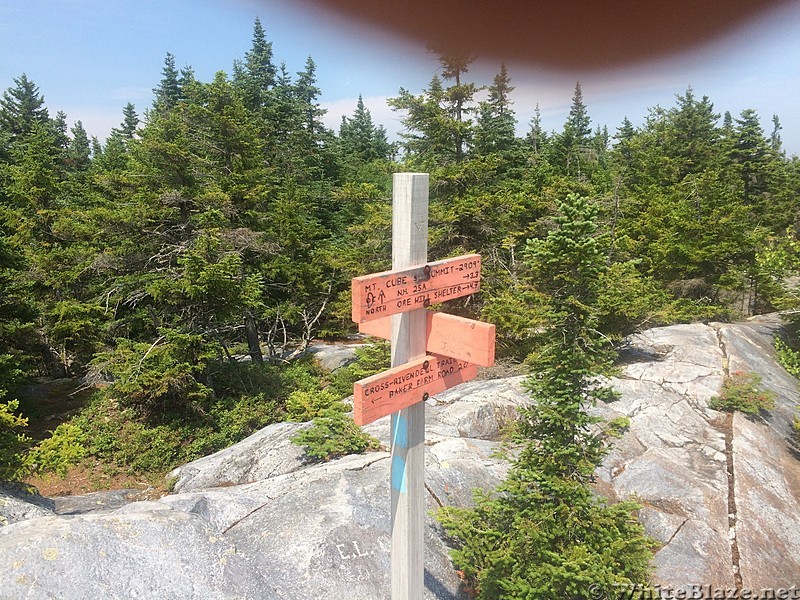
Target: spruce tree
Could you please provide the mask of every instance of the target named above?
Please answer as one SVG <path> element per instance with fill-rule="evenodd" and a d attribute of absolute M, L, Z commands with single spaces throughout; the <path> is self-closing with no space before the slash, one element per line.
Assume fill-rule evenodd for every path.
<path fill-rule="evenodd" d="M 140 121 L 133 104 L 129 102 L 123 109 L 123 120 L 119 127 L 112 130 L 112 133 L 117 133 L 127 142 L 131 141 L 134 137 Z"/>
<path fill-rule="evenodd" d="M 458 548 L 452 553 L 454 562 L 482 599 L 585 600 L 592 592 L 612 598 L 618 584 L 647 583 L 651 545 L 634 515 L 637 505 L 627 502 L 609 505 L 588 486 L 607 449 L 598 433 L 599 421 L 586 413 L 589 403 L 611 397 L 611 392 L 597 382 L 597 375 L 607 369 L 613 356 L 608 340 L 598 333 L 596 303 L 600 287 L 600 277 L 606 269 L 602 242 L 598 239 L 595 205 L 573 194 L 560 203 L 555 228 L 544 239 L 530 243 L 527 257 L 535 286 L 549 298 L 548 326 L 532 359 L 533 371 L 527 382 L 534 403 L 522 413 L 522 431 L 528 440 L 512 465 L 508 477 L 495 494 L 479 493 L 475 509 L 445 508 L 439 517 Z"/>
<path fill-rule="evenodd" d="M 779 116 L 775 113 L 772 117 L 773 129 L 770 138 L 770 145 L 772 150 L 775 154 L 781 156 L 785 154 L 782 148 L 782 141 L 780 132 L 783 128 L 780 122 Z"/>
<path fill-rule="evenodd" d="M 164 112 L 174 108 L 181 98 L 181 91 L 179 79 L 179 73 L 175 63 L 175 58 L 172 54 L 168 52 L 165 57 L 164 64 L 162 71 L 162 78 L 158 86 L 152 90 L 155 96 L 154 103 L 154 109 Z"/>
<path fill-rule="evenodd" d="M 587 159 L 587 151 L 590 145 L 592 132 L 590 119 L 587 108 L 584 102 L 581 86 L 579 80 L 576 84 L 569 113 L 562 132 L 557 139 L 560 162 L 567 174 L 581 177 L 585 175 Z"/>
<path fill-rule="evenodd" d="M 66 162 L 67 170 L 72 173 L 83 172 L 89 168 L 91 161 L 91 144 L 87 133 L 82 123 L 79 119 L 71 129 L 72 136 L 66 154 Z"/>
<path fill-rule="evenodd" d="M 511 80 L 508 74 L 506 65 L 502 64 L 499 72 L 495 75 L 492 85 L 488 87 L 488 99 L 480 103 L 479 114 L 476 125 L 474 149 L 477 154 L 500 153 L 507 161 L 509 152 L 516 144 L 515 134 L 516 118 L 512 106 L 510 95 L 514 88 L 510 84 Z"/>
<path fill-rule="evenodd" d="M 44 105 L 44 97 L 40 95 L 38 87 L 23 74 L 18 78 L 13 79 L 15 86 L 7 89 L 0 100 L 0 130 L 7 132 L 15 139 L 26 135 L 31 132 L 35 123 L 44 123 L 48 121 L 49 117 L 47 109 Z"/>
<path fill-rule="evenodd" d="M 270 91 L 275 86 L 277 71 L 273 61 L 272 43 L 267 40 L 265 31 L 259 18 L 256 17 L 254 24 L 251 49 L 245 54 L 244 61 L 235 61 L 233 83 L 241 92 L 247 107 L 251 110 L 257 111 L 265 107 L 269 101 Z"/>
<path fill-rule="evenodd" d="M 321 131 L 322 125 L 320 120 L 326 111 L 320 108 L 318 102 L 321 91 L 317 85 L 316 70 L 316 64 L 310 55 L 306 61 L 304 70 L 297 73 L 297 79 L 293 87 L 293 91 L 301 106 L 304 116 L 304 123 L 307 130 L 312 135 Z"/>
<path fill-rule="evenodd" d="M 401 87 L 398 97 L 389 99 L 388 103 L 395 110 L 405 111 L 406 115 L 403 120 L 406 131 L 401 134 L 410 160 L 418 162 L 419 167 L 429 169 L 464 161 L 468 154 L 474 133 L 474 125 L 469 117 L 475 110 L 474 97 L 479 88 L 473 83 L 462 81 L 463 74 L 467 73 L 472 60 L 450 53 L 440 53 L 439 59 L 442 69 L 442 76 L 434 75 L 427 89 L 417 96 Z M 444 82 L 451 82 L 451 86 L 445 87 Z"/>
<path fill-rule="evenodd" d="M 631 142 L 637 132 L 626 115 L 622 123 L 618 129 L 614 136 L 615 144 L 613 149 L 615 154 L 622 159 L 623 164 L 628 164 L 632 156 L 632 151 L 630 146 Z"/>
<path fill-rule="evenodd" d="M 716 124 L 720 115 L 714 112 L 714 107 L 708 96 L 703 96 L 700 100 L 696 99 L 693 89 L 689 87 L 683 95 L 677 95 L 677 106 L 667 112 L 667 133 L 669 137 L 666 141 L 664 151 L 668 157 L 674 160 L 677 167 L 677 180 L 681 181 L 688 175 L 703 173 L 716 166 L 717 159 L 720 158 L 717 146 L 720 134 Z"/>
<path fill-rule="evenodd" d="M 734 135 L 735 143 L 731 153 L 731 157 L 739 172 L 743 186 L 743 199 L 745 204 L 752 204 L 757 197 L 767 191 L 772 163 L 773 153 L 769 142 L 764 136 L 757 112 L 753 109 L 745 109 L 735 121 Z"/>
<path fill-rule="evenodd" d="M 346 159 L 365 163 L 375 160 L 386 160 L 391 156 L 392 148 L 387 139 L 386 129 L 382 126 L 376 126 L 373 122 L 370 111 L 366 108 L 361 95 L 359 95 L 356 107 L 352 117 L 343 116 L 339 131 L 340 148 Z"/>
<path fill-rule="evenodd" d="M 58 111 L 55 118 L 51 122 L 51 127 L 53 132 L 55 144 L 62 151 L 68 148 L 70 141 L 69 134 L 68 136 L 69 127 L 67 123 L 67 115 L 62 111 Z"/>
<path fill-rule="evenodd" d="M 547 135 L 542 126 L 541 111 L 538 103 L 537 103 L 534 110 L 534 114 L 529 124 L 529 131 L 525 138 L 534 155 L 539 154 L 543 149 L 547 141 Z"/>

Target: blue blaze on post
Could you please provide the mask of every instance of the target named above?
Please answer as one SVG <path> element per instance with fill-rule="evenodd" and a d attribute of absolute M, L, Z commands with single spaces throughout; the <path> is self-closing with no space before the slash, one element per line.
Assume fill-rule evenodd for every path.
<path fill-rule="evenodd" d="M 405 461 L 401 456 L 406 453 L 401 451 L 392 457 L 391 472 L 391 480 L 392 488 L 402 493 L 406 493 L 406 465 Z M 398 414 L 393 416 L 392 447 L 398 450 L 402 449 L 405 450 L 408 446 L 408 426 L 407 417 Z"/>

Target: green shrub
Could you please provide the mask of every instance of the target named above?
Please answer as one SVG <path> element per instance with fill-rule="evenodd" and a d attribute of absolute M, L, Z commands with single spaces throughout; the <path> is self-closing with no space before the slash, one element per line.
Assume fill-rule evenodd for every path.
<path fill-rule="evenodd" d="M 307 363 L 289 367 L 261 364 L 232 365 L 217 370 L 211 377 L 219 389 L 227 391 L 226 395 L 206 402 L 208 408 L 200 412 L 166 408 L 158 414 L 145 413 L 124 394 L 120 386 L 113 385 L 95 394 L 85 409 L 71 422 L 84 433 L 86 454 L 117 470 L 126 473 L 163 473 L 179 465 L 228 447 L 267 425 L 285 418 L 284 399 L 291 394 L 293 385 L 310 387 L 312 382 L 319 388 L 319 379 L 313 379 L 317 368 Z M 243 394 L 241 390 L 262 386 L 266 389 L 263 393 Z"/>
<path fill-rule="evenodd" d="M 524 478 L 511 475 L 494 497 L 478 489 L 475 509 L 447 507 L 438 512 L 438 518 L 456 548 L 452 553 L 453 561 L 478 598 L 489 599 L 584 600 L 588 598 L 614 598 L 619 586 L 645 582 L 649 579 L 652 540 L 647 537 L 636 516 L 639 506 L 631 502 L 609 504 L 582 483 L 561 478 L 528 479 L 529 471 Z"/>
<path fill-rule="evenodd" d="M 122 405 L 132 407 L 145 417 L 167 412 L 203 412 L 213 395 L 213 390 L 203 382 L 210 363 L 217 355 L 212 345 L 206 343 L 202 336 L 185 334 L 172 330 L 165 332 L 151 344 L 136 342 L 120 338 L 115 349 L 98 355 L 92 362 L 92 369 L 114 379 L 110 387 Z"/>
<path fill-rule="evenodd" d="M 776 338 L 774 343 L 779 363 L 783 366 L 786 371 L 796 378 L 800 379 L 800 351 L 793 349 L 785 342 L 779 338 Z"/>
<path fill-rule="evenodd" d="M 302 390 L 296 390 L 289 395 L 286 404 L 286 409 L 290 420 L 299 422 L 311 420 L 321 415 L 326 411 L 331 410 L 339 412 L 345 412 L 349 409 L 342 403 L 336 395 L 327 389 L 310 391 Z"/>
<path fill-rule="evenodd" d="M 26 427 L 28 422 L 26 418 L 16 413 L 19 405 L 18 400 L 10 400 L 6 402 L 0 401 L 0 480 L 13 480 L 21 478 L 28 474 L 31 468 L 31 461 L 26 452 L 31 440 L 21 431 Z M 0 390 L 0 399 L 5 395 L 4 390 Z"/>
<path fill-rule="evenodd" d="M 348 410 L 333 391 L 321 390 L 323 371 L 311 360 L 302 359 L 285 365 L 222 363 L 211 357 L 212 353 L 199 337 L 170 332 L 153 344 L 121 342 L 116 349 L 99 357 L 95 364 L 96 368 L 115 378 L 113 383 L 93 396 L 87 407 L 67 425 L 63 425 L 37 449 L 37 462 L 46 470 L 64 473 L 69 465 L 88 457 L 101 461 L 113 471 L 142 474 L 164 473 L 179 465 L 228 447 L 267 425 L 284 419 L 307 420 Z M 341 424 L 341 418 L 333 416 L 331 421 L 334 441 L 328 453 L 359 451 L 370 444 Z"/>
<path fill-rule="evenodd" d="M 154 425 L 138 417 L 134 409 L 123 406 L 108 389 L 96 394 L 82 413 L 72 420 L 72 424 L 82 431 L 86 454 L 102 462 L 112 470 L 128 473 L 164 472 L 184 461 L 200 457 L 191 453 L 193 441 L 206 435 L 212 430 L 201 422 L 176 418 Z"/>
<path fill-rule="evenodd" d="M 67 469 L 71 466 L 80 462 L 87 454 L 84 432 L 74 424 L 68 423 L 62 423 L 52 433 L 50 437 L 45 439 L 31 450 L 31 458 L 37 472 L 44 473 L 54 473 L 62 477 L 66 476 Z"/>
<path fill-rule="evenodd" d="M 265 394 L 260 394 L 253 396 L 244 396 L 238 399 L 226 399 L 215 404 L 210 413 L 211 421 L 217 426 L 227 446 L 235 443 L 254 433 L 265 426 L 282 420 L 285 415 L 281 409 L 277 400 L 270 398 Z"/>
<path fill-rule="evenodd" d="M 766 411 L 773 409 L 775 405 L 775 398 L 774 393 L 761 389 L 762 378 L 757 373 L 748 373 L 739 371 L 732 374 L 724 380 L 720 395 L 712 398 L 709 403 L 709 407 L 715 410 L 731 412 L 739 411 L 751 416 L 757 416 Z"/>
<path fill-rule="evenodd" d="M 626 335 L 650 327 L 674 323 L 681 323 L 724 316 L 724 310 L 720 307 L 689 298 L 676 298 L 653 278 L 642 274 L 638 271 L 636 260 L 611 264 L 601 276 L 597 307 L 601 330 L 614 335 Z"/>
<path fill-rule="evenodd" d="M 242 363 L 225 361 L 212 363 L 210 367 L 214 391 L 217 397 L 224 398 L 233 398 L 243 395 L 253 395 L 262 393 L 272 397 L 279 394 L 284 385 L 281 367 L 265 363 Z"/>
<path fill-rule="evenodd" d="M 323 369 L 310 357 L 306 357 L 293 361 L 286 365 L 280 366 L 281 384 L 284 394 L 296 389 L 309 391 L 318 389 L 324 373 Z"/>
<path fill-rule="evenodd" d="M 797 379 L 800 379 L 800 351 L 796 350 L 779 338 L 776 338 L 774 343 L 777 355 L 778 361 L 788 373 Z M 800 452 L 800 418 L 794 417 L 793 423 L 794 437 L 794 445 Z"/>
<path fill-rule="evenodd" d="M 191 430 L 184 430 L 167 425 L 162 425 L 154 427 L 146 427 L 141 424 L 136 424 L 126 430 L 128 437 L 124 446 L 124 453 L 120 453 L 125 465 L 136 473 L 165 472 L 170 470 L 179 464 L 198 457 L 190 454 L 185 447 L 187 439 L 187 434 L 191 434 Z"/>
<path fill-rule="evenodd" d="M 73 419 L 73 423 L 83 431 L 87 454 L 125 472 L 147 473 L 168 471 L 180 464 L 191 461 L 234 444 L 266 425 L 278 421 L 282 415 L 278 402 L 262 395 L 222 399 L 214 403 L 206 415 L 188 418 L 177 415 L 167 415 L 157 423 L 138 417 L 134 409 L 122 406 L 110 391 L 97 393 L 82 414 Z"/>
<path fill-rule="evenodd" d="M 292 438 L 292 442 L 306 447 L 306 454 L 309 459 L 325 461 L 344 455 L 358 453 L 377 448 L 379 444 L 378 440 L 362 432 L 349 415 L 345 414 L 349 409 L 340 399 L 352 394 L 354 382 L 384 370 L 390 366 L 390 351 L 388 343 L 382 341 L 356 349 L 356 361 L 332 374 L 330 383 L 326 389 L 302 389 L 292 392 L 286 402 L 286 408 L 291 421 L 305 421 L 313 419 L 313 426 Z"/>
<path fill-rule="evenodd" d="M 292 442 L 306 447 L 306 454 L 311 460 L 326 461 L 349 454 L 362 453 L 370 449 L 376 449 L 380 446 L 378 440 L 363 432 L 355 423 L 350 416 L 335 409 L 328 409 L 315 419 L 311 428 L 301 432 L 292 438 Z"/>
<path fill-rule="evenodd" d="M 622 415 L 607 422 L 604 429 L 605 433 L 611 437 L 617 438 L 622 436 L 630 427 L 631 422 L 629 417 L 626 415 Z"/>

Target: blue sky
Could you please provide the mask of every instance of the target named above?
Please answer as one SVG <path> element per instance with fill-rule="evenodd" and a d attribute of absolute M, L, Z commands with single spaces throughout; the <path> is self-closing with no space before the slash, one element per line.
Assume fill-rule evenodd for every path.
<path fill-rule="evenodd" d="M 337 127 L 342 114 L 352 114 L 358 94 L 362 94 L 375 119 L 394 134 L 401 128 L 399 115 L 387 108 L 385 98 L 395 96 L 401 86 L 415 93 L 423 90 L 438 67 L 436 59 L 422 48 L 308 8 L 299 0 L 139 0 L 0 0 L 0 91 L 13 85 L 13 78 L 24 73 L 38 85 L 52 114 L 63 109 L 70 124 L 80 119 L 89 133 L 103 139 L 122 119 L 122 106 L 132 101 L 140 115 L 152 102 L 152 88 L 159 84 L 165 53 L 172 52 L 179 67 L 191 65 L 199 79 L 208 82 L 219 69 L 230 73 L 232 63 L 250 48 L 254 17 L 259 16 L 273 45 L 276 62 L 285 61 L 290 72 L 301 70 L 309 54 L 315 59 L 328 126 Z M 777 13 L 769 14 L 705 46 L 657 62 L 604 72 L 557 72 L 509 63 L 520 130 L 524 130 L 538 102 L 546 130 L 560 130 L 566 117 L 576 79 L 580 81 L 593 125 L 607 125 L 612 133 L 626 116 L 639 125 L 650 106 L 674 106 L 675 97 L 691 85 L 698 96 L 708 95 L 719 113 L 729 110 L 735 118 L 745 108 L 756 108 L 769 135 L 773 113 L 781 117 L 783 143 L 789 153 L 800 154 L 800 2 L 794 2 Z M 469 72 L 479 84 L 489 83 L 499 64 L 477 62 Z"/>

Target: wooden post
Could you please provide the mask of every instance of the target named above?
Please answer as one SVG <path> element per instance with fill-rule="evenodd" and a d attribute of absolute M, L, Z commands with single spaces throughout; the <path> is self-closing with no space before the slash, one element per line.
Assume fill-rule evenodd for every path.
<path fill-rule="evenodd" d="M 424 454 L 425 402 L 419 402 L 391 416 L 392 455 L 391 468 L 392 542 L 391 548 L 392 600 L 422 600 L 424 588 L 424 519 L 425 511 Z M 400 269 L 427 263 L 428 213 L 428 173 L 395 173 L 393 180 L 393 216 L 392 269 Z M 427 319 L 425 307 L 392 316 L 391 365 L 395 367 L 425 355 Z"/>

